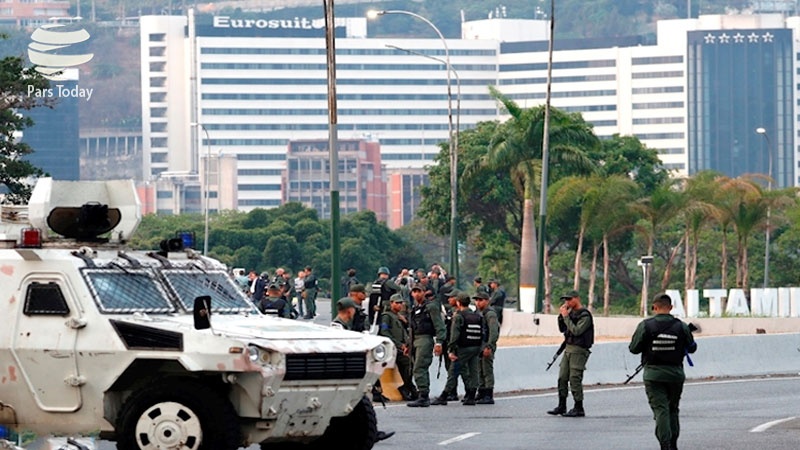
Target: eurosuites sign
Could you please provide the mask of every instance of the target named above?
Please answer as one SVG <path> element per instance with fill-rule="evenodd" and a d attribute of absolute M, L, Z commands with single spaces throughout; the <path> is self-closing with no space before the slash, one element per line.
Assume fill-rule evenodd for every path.
<path fill-rule="evenodd" d="M 310 19 L 306 17 L 297 17 L 286 19 L 274 19 L 263 17 L 251 17 L 245 18 L 226 16 L 213 16 L 211 23 L 198 21 L 196 30 L 198 36 L 239 36 L 262 37 L 324 37 L 325 19 Z M 335 26 L 338 34 L 342 34 L 347 26 L 347 19 L 337 17 Z"/>
<path fill-rule="evenodd" d="M 700 305 L 700 298 L 708 299 L 708 310 L 703 312 L 702 316 L 715 317 L 720 317 L 724 314 L 728 316 L 779 317 L 800 317 L 800 288 L 796 287 L 785 288 L 750 289 L 750 297 L 749 302 L 743 289 L 721 289 L 687 290 L 685 294 L 685 302 L 679 290 L 667 290 L 666 294 L 672 298 L 674 304 L 672 314 L 679 317 L 697 317 L 701 316 Z"/>

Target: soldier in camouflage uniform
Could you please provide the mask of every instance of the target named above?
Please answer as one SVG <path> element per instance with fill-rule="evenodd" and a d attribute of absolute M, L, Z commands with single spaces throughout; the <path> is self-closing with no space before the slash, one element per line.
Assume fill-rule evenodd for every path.
<path fill-rule="evenodd" d="M 499 338 L 500 325 L 499 320 L 495 311 L 489 304 L 490 300 L 484 293 L 480 293 L 473 296 L 477 307 L 477 311 L 483 314 L 486 330 L 487 339 L 483 346 L 479 362 L 479 372 L 480 384 L 478 389 L 477 404 L 494 404 L 493 395 L 494 381 L 494 356 L 497 349 L 497 342 Z"/>
<path fill-rule="evenodd" d="M 414 304 L 409 314 L 409 321 L 411 325 L 413 349 L 413 371 L 415 382 L 419 390 L 419 398 L 406 405 L 410 407 L 430 407 L 429 393 L 430 387 L 429 368 L 433 360 L 433 356 L 439 356 L 442 352 L 445 339 L 445 328 L 440 309 L 437 302 L 425 299 L 425 294 L 419 286 L 413 286 L 411 292 Z"/>
<path fill-rule="evenodd" d="M 381 314 L 378 335 L 387 337 L 392 340 L 397 350 L 396 357 L 396 367 L 404 383 L 398 389 L 404 399 L 409 401 L 414 399 L 414 393 L 416 389 L 413 383 L 411 368 L 410 351 L 408 344 L 408 334 L 405 325 L 401 320 L 399 315 L 405 306 L 405 302 L 401 294 L 393 294 L 390 300 L 391 304 L 389 310 Z"/>
<path fill-rule="evenodd" d="M 471 299 L 460 297 L 458 305 L 458 312 L 454 315 L 448 348 L 448 356 L 453 363 L 454 371 L 460 374 L 465 385 L 466 391 L 463 405 L 476 405 L 476 393 L 479 382 L 478 371 L 478 359 L 483 347 L 483 336 L 484 322 L 483 317 L 480 313 L 472 311 L 469 307 Z"/>

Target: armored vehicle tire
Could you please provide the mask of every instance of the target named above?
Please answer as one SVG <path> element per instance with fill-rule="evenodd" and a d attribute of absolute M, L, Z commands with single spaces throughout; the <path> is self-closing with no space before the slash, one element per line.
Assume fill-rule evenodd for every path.
<path fill-rule="evenodd" d="M 117 419 L 117 450 L 157 450 L 161 449 L 200 450 L 236 450 L 242 445 L 238 418 L 230 402 L 211 389 L 194 381 L 184 380 L 156 380 L 147 387 L 133 394 L 124 404 Z"/>

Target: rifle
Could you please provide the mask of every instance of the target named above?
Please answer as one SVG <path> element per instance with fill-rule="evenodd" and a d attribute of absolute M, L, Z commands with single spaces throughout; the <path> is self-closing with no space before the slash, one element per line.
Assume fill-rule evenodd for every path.
<path fill-rule="evenodd" d="M 551 361 L 547 364 L 546 371 L 549 370 L 554 363 L 557 359 L 560 354 L 565 350 L 566 344 L 566 339 L 560 346 L 557 351 L 554 355 Z"/>
<path fill-rule="evenodd" d="M 444 350 L 439 356 L 439 362 L 437 372 L 437 379 L 441 378 L 440 377 L 442 365 L 443 364 Z"/>
<path fill-rule="evenodd" d="M 644 366 L 644 362 L 643 362 L 638 365 L 633 374 L 632 374 L 625 380 L 623 384 L 628 384 L 639 372 L 643 370 Z"/>

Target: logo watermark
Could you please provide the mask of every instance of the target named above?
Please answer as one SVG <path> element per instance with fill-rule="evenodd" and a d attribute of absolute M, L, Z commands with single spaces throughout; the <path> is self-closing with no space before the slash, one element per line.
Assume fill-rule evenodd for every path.
<path fill-rule="evenodd" d="M 27 49 L 29 61 L 36 66 L 35 70 L 47 79 L 55 81 L 64 81 L 64 74 L 65 70 L 87 63 L 94 57 L 94 53 L 74 53 L 74 46 L 89 40 L 92 36 L 85 30 L 73 24 L 80 18 L 54 18 L 52 23 L 45 24 L 35 30 L 31 36 L 31 42 Z M 92 95 L 93 89 L 80 88 L 79 86 L 69 86 L 62 84 L 57 84 L 49 89 L 38 89 L 34 86 L 28 86 L 28 96 L 43 98 L 61 97 L 66 98 L 84 98 L 88 101 Z"/>

